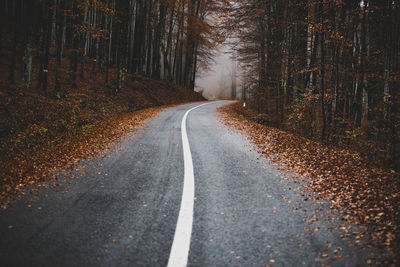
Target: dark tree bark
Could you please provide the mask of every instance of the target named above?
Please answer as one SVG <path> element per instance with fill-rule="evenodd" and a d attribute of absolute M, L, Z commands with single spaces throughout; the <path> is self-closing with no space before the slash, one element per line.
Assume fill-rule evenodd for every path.
<path fill-rule="evenodd" d="M 154 55 L 152 67 L 153 68 L 152 73 L 152 77 L 156 79 L 159 79 L 161 74 L 161 61 L 160 57 L 161 47 L 161 41 L 164 33 L 165 23 L 165 7 L 161 2 L 159 5 L 159 17 L 158 24 L 155 35 L 155 38 L 153 50 L 153 55 Z"/>
<path fill-rule="evenodd" d="M 320 79 L 321 85 L 320 84 L 321 96 L 321 106 L 322 118 L 323 122 L 321 134 L 321 141 L 325 141 L 326 129 L 326 122 L 327 124 L 325 105 L 325 24 L 324 17 L 325 19 L 324 12 L 324 0 L 320 0 L 321 22 L 320 20 L 321 26 L 321 34 L 320 38 L 321 54 L 321 75 Z"/>
<path fill-rule="evenodd" d="M 53 8 L 54 2 L 53 0 L 49 0 L 47 1 L 48 11 L 48 20 L 47 27 L 46 42 L 46 46 L 43 63 L 43 85 L 42 90 L 45 95 L 47 94 L 47 84 L 49 69 L 49 65 L 50 49 L 52 37 L 52 28 L 54 16 L 53 15 L 54 11 Z"/>
<path fill-rule="evenodd" d="M 15 11 L 18 10 L 20 11 L 23 10 L 23 0 L 17 0 L 13 9 L 12 8 L 12 12 L 15 12 L 14 20 L 15 19 L 13 34 L 14 32 L 13 40 L 13 44 L 11 57 L 11 61 L 9 73 L 9 77 L 8 79 L 10 84 L 14 84 L 15 82 L 15 77 L 17 54 L 17 50 L 20 40 L 19 35 L 20 37 L 21 31 L 21 25 L 23 25 L 23 17 L 19 15 L 22 13 Z"/>
<path fill-rule="evenodd" d="M 64 0 L 60 0 L 59 4 L 59 8 L 57 13 L 58 17 L 59 24 L 57 28 L 57 32 L 56 41 L 57 45 L 56 60 L 55 85 L 54 92 L 56 98 L 61 98 L 61 73 L 63 50 L 63 42 L 64 26 L 66 22 L 66 18 L 64 12 Z"/>

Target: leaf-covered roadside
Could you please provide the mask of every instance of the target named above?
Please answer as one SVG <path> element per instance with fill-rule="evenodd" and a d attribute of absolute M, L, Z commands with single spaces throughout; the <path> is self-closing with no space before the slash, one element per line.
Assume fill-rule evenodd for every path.
<path fill-rule="evenodd" d="M 390 248 L 399 257 L 397 250 L 399 246 L 400 224 L 400 174 L 393 171 L 381 168 L 370 161 L 361 157 L 356 153 L 305 138 L 271 127 L 259 124 L 251 120 L 256 117 L 256 113 L 242 107 L 241 103 L 235 103 L 219 108 L 219 113 L 224 123 L 245 133 L 250 139 L 259 148 L 260 152 L 274 162 L 281 165 L 286 169 L 309 179 L 309 187 L 319 198 L 328 200 L 332 209 L 341 213 L 343 219 L 352 225 L 363 225 L 367 227 L 369 235 L 376 245 Z"/>
<path fill-rule="evenodd" d="M 41 146 L 34 146 L 29 149 L 22 151 L 10 161 L 3 161 L 2 180 L 0 198 L 2 204 L 1 208 L 6 208 L 9 203 L 15 198 L 18 193 L 24 194 L 23 188 L 28 185 L 34 185 L 44 181 L 57 179 L 55 173 L 60 170 L 64 169 L 86 158 L 97 156 L 119 138 L 125 135 L 146 120 L 154 116 L 163 110 L 166 106 L 150 108 L 119 116 L 99 122 L 83 129 L 79 134 L 67 137 L 63 136 L 58 137 Z M 37 131 L 43 132 L 43 128 L 37 127 Z"/>
<path fill-rule="evenodd" d="M 44 94 L 38 91 L 33 87 L 25 89 L 7 83 L 7 77 L 9 64 L 8 56 L 0 57 L 0 200 L 0 207 L 5 208 L 15 197 L 19 193 L 24 193 L 23 189 L 28 185 L 55 179 L 50 174 L 57 170 L 89 156 L 95 155 L 111 142 L 142 121 L 147 119 L 162 109 L 158 108 L 136 111 L 150 107 L 205 100 L 202 96 L 194 91 L 159 80 L 154 80 L 139 74 L 129 76 L 124 89 L 116 95 L 114 79 L 108 84 L 104 84 L 104 74 L 87 71 L 76 78 L 76 87 L 71 86 L 68 82 L 64 82 L 62 94 L 58 97 L 53 93 Z M 62 66 L 63 78 L 68 81 L 68 63 L 64 58 Z M 48 82 L 49 88 L 55 88 L 55 77 L 49 77 Z M 110 77 L 117 77 L 117 69 L 109 69 Z M 49 61 L 49 69 L 56 69 L 54 58 Z M 37 74 L 33 73 L 32 78 L 34 82 L 38 80 Z M 85 63 L 90 63 L 88 58 Z"/>

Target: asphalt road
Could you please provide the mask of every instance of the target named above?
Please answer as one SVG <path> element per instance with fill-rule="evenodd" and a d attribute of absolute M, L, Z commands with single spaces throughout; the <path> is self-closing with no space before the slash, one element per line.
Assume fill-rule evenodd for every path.
<path fill-rule="evenodd" d="M 171 108 L 149 121 L 146 128 L 122 139 L 112 152 L 105 152 L 101 157 L 83 162 L 72 172 L 64 173 L 59 187 L 39 190 L 38 194 L 30 194 L 15 203 L 8 209 L 0 212 L 0 266 L 167 266 L 169 259 L 182 199 L 184 176 L 181 123 L 185 112 L 200 104 L 196 103 Z M 195 191 L 193 219 L 188 260 L 188 266 L 317 266 L 325 264 L 333 266 L 364 265 L 368 253 L 353 246 L 346 239 L 340 238 L 337 230 L 329 230 L 331 226 L 339 224 L 335 217 L 310 223 L 317 213 L 322 215 L 327 209 L 325 202 L 317 203 L 307 200 L 307 192 L 302 192 L 295 183 L 287 179 L 287 174 L 266 160 L 262 159 L 243 136 L 219 123 L 216 108 L 229 102 L 219 100 L 200 107 L 188 113 L 186 126 L 194 170 Z"/>

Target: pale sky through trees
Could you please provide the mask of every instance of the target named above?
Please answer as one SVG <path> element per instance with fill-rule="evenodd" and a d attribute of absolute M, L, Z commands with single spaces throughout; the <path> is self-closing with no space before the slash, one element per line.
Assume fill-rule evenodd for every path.
<path fill-rule="evenodd" d="M 222 45 L 215 57 L 215 63 L 211 66 L 209 71 L 201 74 L 196 83 L 197 90 L 204 89 L 204 96 L 209 99 L 214 99 L 222 96 L 229 97 L 230 95 L 230 87 L 231 83 L 230 76 L 230 72 L 233 64 L 230 58 L 229 47 L 226 45 Z"/>

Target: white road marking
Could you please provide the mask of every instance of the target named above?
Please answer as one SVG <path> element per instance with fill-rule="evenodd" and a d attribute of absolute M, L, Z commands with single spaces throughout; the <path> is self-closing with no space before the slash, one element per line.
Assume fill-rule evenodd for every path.
<path fill-rule="evenodd" d="M 205 103 L 190 109 L 185 113 L 182 120 L 181 129 L 184 160 L 184 180 L 183 191 L 180 210 L 172 246 L 167 267 L 186 267 L 189 253 L 193 219 L 194 195 L 195 191 L 195 187 L 193 165 L 189 142 L 187 135 L 186 124 L 186 120 L 190 112 L 200 107 L 211 103 Z"/>

